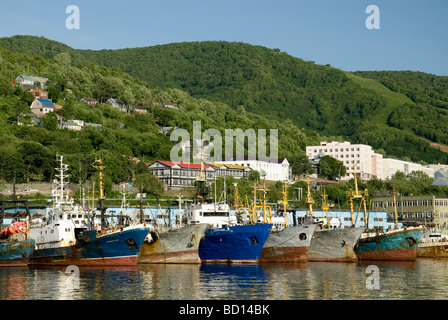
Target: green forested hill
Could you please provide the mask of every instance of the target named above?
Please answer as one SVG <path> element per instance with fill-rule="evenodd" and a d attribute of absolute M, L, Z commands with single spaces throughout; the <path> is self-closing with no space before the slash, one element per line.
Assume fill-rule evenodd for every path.
<path fill-rule="evenodd" d="M 243 130 L 250 128 L 279 129 L 279 156 L 288 158 L 292 163 L 296 157 L 303 156 L 306 145 L 319 143 L 322 138 L 314 131 L 300 129 L 289 121 L 269 121 L 264 117 L 250 113 L 241 108 L 234 110 L 225 104 L 192 97 L 187 93 L 178 89 L 168 89 L 151 88 L 148 83 L 133 77 L 116 68 L 112 69 L 90 63 L 86 65 L 73 66 L 69 53 L 58 53 L 51 60 L 38 56 L 31 57 L 25 54 L 0 48 L 0 180 L 11 182 L 16 174 L 17 182 L 36 181 L 53 181 L 56 153 L 66 155 L 66 161 L 70 166 L 70 182 L 85 181 L 92 178 L 94 171 L 92 164 L 97 157 L 102 157 L 107 168 L 108 184 L 132 180 L 135 174 L 143 169 L 134 163 L 134 158 L 142 159 L 143 163 L 158 159 L 169 160 L 171 147 L 179 141 L 171 142 L 169 136 L 159 132 L 163 125 L 187 129 L 192 135 L 193 121 L 201 121 L 202 131 L 211 128 L 218 129 L 223 135 L 226 128 L 239 128 Z M 11 81 L 24 72 L 29 75 L 48 77 L 48 91 L 52 100 L 64 108 L 41 117 L 39 125 L 32 125 L 34 120 L 29 114 L 29 108 L 34 99 L 31 93 L 18 86 L 14 87 Z M 110 97 L 125 101 L 130 105 L 140 105 L 147 108 L 148 114 L 127 114 L 104 103 L 97 104 L 93 109 L 85 103 L 76 102 L 83 97 L 94 97 L 103 102 Z M 58 128 L 58 120 L 78 120 L 101 125 L 101 127 L 87 126 L 80 131 L 72 131 Z M 182 107 L 178 109 L 164 109 L 159 106 L 168 101 Z M 61 86 L 74 92 L 61 92 Z"/>
<path fill-rule="evenodd" d="M 260 115 L 263 119 L 283 121 L 287 119 L 298 128 L 305 128 L 327 136 L 341 136 L 354 143 L 370 144 L 376 149 L 383 149 L 387 154 L 419 161 L 448 163 L 447 154 L 431 147 L 422 137 L 434 142 L 447 143 L 448 123 L 445 112 L 448 99 L 446 88 L 447 78 L 411 72 L 359 72 L 351 74 L 329 66 L 319 65 L 293 57 L 279 50 L 242 43 L 232 43 L 219 41 L 176 43 L 151 47 L 98 51 L 73 49 L 48 39 L 24 36 L 0 39 L 0 47 L 22 52 L 32 56 L 37 55 L 52 59 L 62 52 L 67 52 L 70 56 L 72 66 L 87 66 L 91 63 L 121 70 L 150 84 L 152 88 L 176 88 L 186 92 L 193 97 L 226 104 L 233 110 L 244 107 L 247 112 Z"/>

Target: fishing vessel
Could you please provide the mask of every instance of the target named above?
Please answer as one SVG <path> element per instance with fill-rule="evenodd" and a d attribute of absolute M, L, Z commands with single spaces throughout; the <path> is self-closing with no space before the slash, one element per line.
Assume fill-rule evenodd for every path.
<path fill-rule="evenodd" d="M 142 264 L 165 263 L 163 264 L 178 263 L 201 263 L 199 256 L 199 243 L 210 226 L 207 224 L 186 225 L 182 223 L 182 201 L 180 193 L 179 195 L 179 212 L 175 224 L 167 223 L 159 223 L 157 219 L 158 214 L 153 214 L 152 208 L 149 208 L 152 217 L 148 217 L 147 221 L 151 222 L 151 230 L 146 237 L 141 247 L 138 258 L 138 263 Z M 123 191 L 122 211 L 127 208 L 126 198 Z M 140 198 L 140 217 L 144 217 L 142 202 L 142 198 Z M 164 216 L 161 206 L 159 204 L 160 216 Z"/>
<path fill-rule="evenodd" d="M 325 225 L 323 218 L 322 221 L 321 228 L 315 230 L 310 246 L 308 256 L 308 261 L 341 262 L 354 262 L 358 259 L 353 249 L 364 230 L 364 227 L 354 227 L 353 214 L 352 215 L 352 227 L 329 229 L 329 224 Z M 308 210 L 307 215 L 308 219 L 305 224 L 313 224 L 313 207 L 314 201 L 311 194 L 310 187 L 310 181 L 307 176 L 307 200 Z M 329 222 L 328 213 L 328 208 L 324 200 L 323 212 L 327 212 L 327 217 L 326 221 Z"/>
<path fill-rule="evenodd" d="M 395 194 L 394 190 L 395 229 L 382 232 L 377 231 L 372 233 L 364 233 L 356 245 L 355 250 L 358 260 L 375 260 L 398 261 L 414 261 L 417 257 L 417 248 L 425 230 L 425 226 L 409 227 L 405 227 L 399 228 Z"/>
<path fill-rule="evenodd" d="M 31 265 L 66 265 L 89 266 L 122 265 L 136 265 L 139 251 L 145 237 L 150 230 L 149 226 L 142 224 L 131 225 L 115 230 L 106 227 L 104 200 L 102 185 L 102 174 L 103 166 L 101 160 L 98 160 L 100 172 L 100 196 L 101 226 L 94 226 L 94 217 L 88 216 L 81 206 L 74 206 L 72 201 L 64 191 L 64 181 L 68 167 L 63 161 L 63 156 L 59 156 L 60 167 L 55 169 L 59 172 L 56 174 L 58 186 L 56 190 L 51 211 L 45 217 L 37 217 L 31 221 L 30 238 L 35 241 L 36 247 L 30 258 Z"/>
<path fill-rule="evenodd" d="M 210 225 L 199 246 L 199 257 L 203 263 L 215 262 L 234 263 L 258 263 L 264 245 L 269 235 L 272 228 L 272 224 L 265 223 L 259 224 L 238 224 L 236 216 L 230 214 L 230 207 L 227 203 L 225 193 L 223 202 L 215 201 L 212 203 L 205 203 L 206 188 L 205 187 L 206 182 L 202 161 L 201 166 L 201 173 L 196 179 L 198 187 L 200 203 L 193 204 L 185 210 L 186 225 L 194 225 L 206 223 Z"/>
<path fill-rule="evenodd" d="M 448 258 L 448 239 L 446 235 L 442 234 L 442 233 L 437 227 L 432 230 L 427 230 L 423 235 L 418 245 L 417 250 L 417 257 L 430 258 Z"/>
<path fill-rule="evenodd" d="M 260 259 L 260 262 L 302 262 L 307 261 L 308 257 L 309 249 L 314 232 L 318 225 L 316 224 L 288 226 L 286 208 L 288 203 L 287 200 L 287 185 L 282 185 L 283 203 L 283 218 L 279 218 L 274 225 L 275 226 L 269 235 L 263 247 Z"/>
<path fill-rule="evenodd" d="M 34 250 L 35 245 L 35 241 L 28 238 L 28 220 L 24 221 L 15 221 L 0 233 L 0 267 L 7 266 L 28 266 L 30 256 Z"/>
<path fill-rule="evenodd" d="M 210 226 L 203 223 L 204 224 L 190 225 L 177 228 L 172 228 L 165 231 L 151 231 L 149 235 L 146 238 L 141 247 L 138 259 L 138 263 L 201 263 L 201 260 L 199 256 L 199 247 L 201 240 Z"/>
<path fill-rule="evenodd" d="M 203 263 L 212 262 L 245 263 L 256 263 L 259 259 L 264 245 L 272 228 L 272 224 L 256 224 L 238 225 L 236 222 L 236 217 L 230 215 L 230 208 L 226 203 L 212 204 L 199 203 L 186 209 L 186 215 L 188 223 L 193 226 L 206 223 L 210 226 L 199 245 L 199 257 Z"/>

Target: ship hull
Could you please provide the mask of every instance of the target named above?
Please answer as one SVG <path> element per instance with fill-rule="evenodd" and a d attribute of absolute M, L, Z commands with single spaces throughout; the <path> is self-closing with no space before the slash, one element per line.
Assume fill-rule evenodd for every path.
<path fill-rule="evenodd" d="M 146 236 L 149 231 L 149 227 L 139 227 L 135 228 L 128 228 L 121 231 L 117 231 L 103 235 L 99 235 L 96 230 L 84 231 L 82 235 L 77 241 L 76 245 L 50 248 L 37 248 L 33 253 L 30 260 L 32 265 L 44 265 L 59 266 L 63 265 L 92 266 L 111 266 L 136 265 L 140 248 Z"/>
<path fill-rule="evenodd" d="M 436 243 L 420 243 L 417 248 L 417 257 L 428 258 L 448 258 L 448 242 L 438 242 Z"/>
<path fill-rule="evenodd" d="M 33 253 L 35 246 L 35 240 L 22 240 L 20 241 L 8 241 L 0 243 L 0 267 L 7 266 L 27 266 L 29 263 L 31 254 Z"/>
<path fill-rule="evenodd" d="M 360 239 L 356 245 L 355 250 L 358 260 L 374 260 L 397 261 L 414 261 L 417 257 L 417 250 L 418 244 L 424 232 L 424 227 L 412 227 L 410 228 L 405 228 L 392 231 L 387 233 L 364 238 Z"/>
<path fill-rule="evenodd" d="M 266 241 L 263 247 L 259 261 L 262 262 L 302 262 L 307 261 L 312 237 L 317 225 L 303 225 L 299 226 L 295 226 L 284 228 L 283 230 L 276 232 L 271 232 Z"/>
<path fill-rule="evenodd" d="M 350 228 L 336 229 L 327 229 L 317 230 L 314 232 L 309 251 L 308 257 L 308 261 L 318 261 L 353 262 L 357 261 L 357 257 L 354 251 L 354 248 L 364 229 L 363 227 L 348 227 Z"/>
<path fill-rule="evenodd" d="M 181 228 L 159 233 L 156 236 L 156 240 L 150 242 L 146 240 L 143 242 L 138 259 L 138 263 L 201 263 L 201 259 L 199 257 L 199 245 L 201 240 L 210 226 L 209 224 L 199 224 L 195 225 L 190 225 Z"/>
<path fill-rule="evenodd" d="M 256 224 L 254 225 L 245 225 L 220 228 L 210 228 L 206 233 L 204 238 L 199 247 L 199 257 L 203 263 L 258 263 L 264 245 L 271 231 L 272 224 Z"/>

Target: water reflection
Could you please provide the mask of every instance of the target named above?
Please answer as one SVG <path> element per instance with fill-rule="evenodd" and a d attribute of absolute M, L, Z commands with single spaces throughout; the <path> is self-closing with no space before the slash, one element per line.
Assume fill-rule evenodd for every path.
<path fill-rule="evenodd" d="M 203 299 L 254 299 L 259 300 L 268 298 L 269 279 L 260 265 L 256 264 L 247 264 L 237 265 L 217 264 L 202 264 L 200 270 L 200 277 Z"/>
<path fill-rule="evenodd" d="M 56 300 L 61 299 L 74 300 L 114 300 L 118 299 L 155 300 L 206 300 L 210 299 L 275 300 L 292 300 L 391 299 L 395 300 L 436 299 L 448 299 L 448 260 L 420 259 L 416 262 L 383 262 L 341 263 L 315 262 L 287 264 L 282 263 L 238 265 L 216 264 L 140 265 L 133 267 L 79 267 L 79 286 L 75 287 L 64 267 L 0 268 L 0 300 Z M 369 289 L 365 282 L 369 275 L 366 271 L 369 265 L 375 265 L 379 273 L 379 290 Z"/>

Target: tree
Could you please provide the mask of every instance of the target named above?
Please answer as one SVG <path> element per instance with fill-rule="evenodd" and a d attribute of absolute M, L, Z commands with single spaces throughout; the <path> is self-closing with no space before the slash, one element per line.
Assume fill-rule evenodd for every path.
<path fill-rule="evenodd" d="M 144 193 L 144 192 L 152 194 L 155 196 L 157 201 L 159 201 L 159 197 L 164 194 L 164 187 L 163 183 L 149 172 L 144 172 L 146 173 L 140 173 L 136 175 L 133 183 L 138 189 L 140 193 Z"/>
<path fill-rule="evenodd" d="M 324 156 L 320 159 L 319 163 L 318 168 L 319 175 L 325 177 L 330 180 L 334 180 L 338 177 L 343 176 L 346 174 L 346 169 L 342 162 L 330 156 Z"/>
<path fill-rule="evenodd" d="M 308 159 L 308 157 L 303 153 L 299 153 L 301 154 L 296 154 L 291 158 L 289 160 L 291 164 L 292 172 L 293 175 L 299 175 L 309 173 L 313 173 L 314 171 L 311 164 Z"/>
<path fill-rule="evenodd" d="M 56 114 L 53 112 L 46 114 L 41 118 L 42 120 L 42 126 L 46 129 L 50 131 L 54 131 L 58 129 L 58 123 Z"/>
<path fill-rule="evenodd" d="M 1 76 L 0 79 L 0 96 L 11 96 L 14 92 L 14 88 L 10 80 L 3 76 Z"/>
<path fill-rule="evenodd" d="M 71 58 L 69 53 L 65 52 L 63 52 L 58 54 L 52 59 L 55 61 L 55 62 L 61 65 L 66 67 L 70 66 L 71 62 Z"/>

